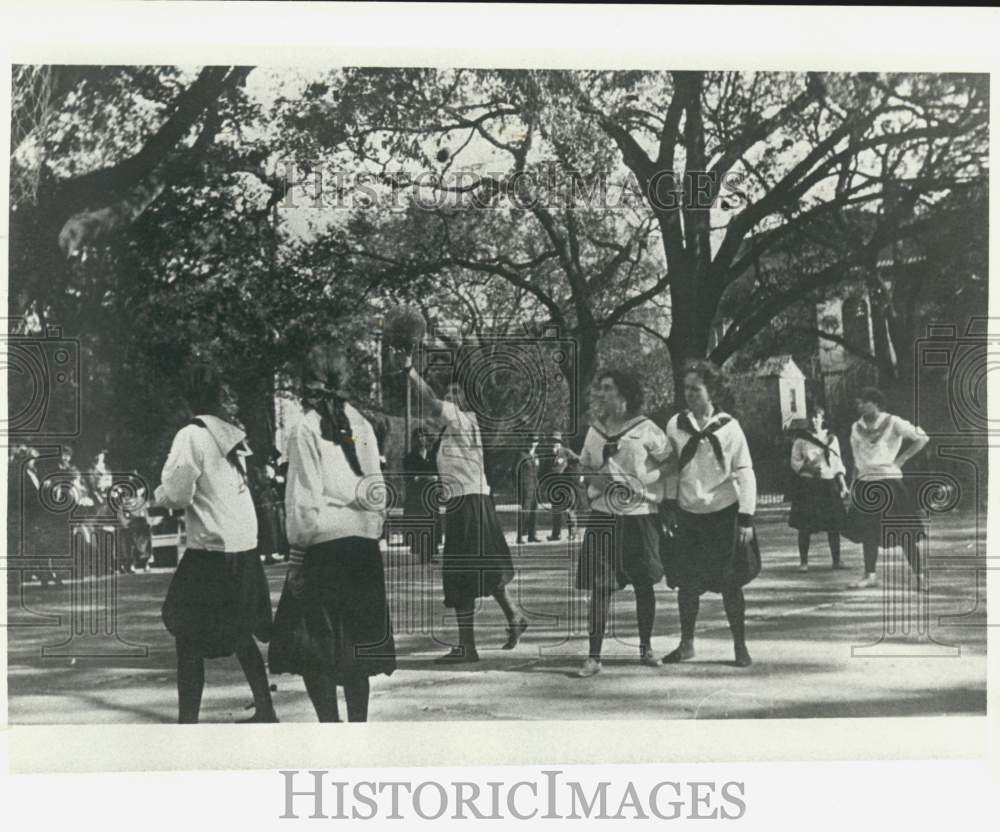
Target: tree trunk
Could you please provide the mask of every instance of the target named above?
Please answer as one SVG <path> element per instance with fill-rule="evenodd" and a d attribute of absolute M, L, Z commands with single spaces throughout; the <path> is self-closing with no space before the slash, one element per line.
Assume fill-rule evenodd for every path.
<path fill-rule="evenodd" d="M 568 363 L 563 363 L 562 372 L 568 386 L 569 402 L 569 417 L 575 416 L 575 425 L 571 424 L 567 425 L 567 434 L 563 439 L 569 447 L 577 452 L 582 448 L 587 429 L 586 416 L 589 404 L 588 399 L 589 391 L 598 368 L 598 349 L 600 334 L 596 328 L 584 327 L 576 335 L 577 353 L 575 366 Z"/>
<path fill-rule="evenodd" d="M 259 461 L 274 449 L 275 406 L 274 373 L 263 367 L 240 375 L 234 382 L 239 405 L 239 412 L 248 436 L 248 444 Z"/>

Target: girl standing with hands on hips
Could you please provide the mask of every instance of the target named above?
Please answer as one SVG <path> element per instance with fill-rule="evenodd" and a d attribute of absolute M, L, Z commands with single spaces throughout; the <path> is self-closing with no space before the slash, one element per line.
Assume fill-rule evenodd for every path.
<path fill-rule="evenodd" d="M 856 401 L 859 417 L 852 427 L 851 443 L 856 471 L 853 499 L 845 526 L 846 537 L 863 546 L 865 575 L 850 588 L 866 588 L 878 586 L 877 565 L 879 547 L 883 545 L 883 517 L 919 518 L 920 510 L 915 496 L 903 479 L 902 467 L 925 447 L 929 439 L 923 430 L 900 417 L 887 412 L 885 397 L 877 388 L 864 388 L 858 395 Z M 922 523 L 918 522 L 915 532 L 901 536 L 904 552 L 921 590 L 926 591 L 927 585 L 923 579 L 920 559 L 919 540 L 924 534 Z M 868 501 L 866 495 L 885 495 L 884 511 L 866 511 L 863 507 Z"/>

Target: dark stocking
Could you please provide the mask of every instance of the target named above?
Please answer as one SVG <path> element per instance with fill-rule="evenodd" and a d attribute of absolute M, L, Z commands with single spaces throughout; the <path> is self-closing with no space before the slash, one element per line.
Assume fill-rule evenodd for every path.
<path fill-rule="evenodd" d="M 236 655 L 250 686 L 253 696 L 256 716 L 272 716 L 274 711 L 268 679 L 262 655 L 256 643 L 252 637 L 248 637 L 236 650 Z"/>
<path fill-rule="evenodd" d="M 369 678 L 364 675 L 343 684 L 349 722 L 367 722 L 370 690 Z"/>
<path fill-rule="evenodd" d="M 596 660 L 600 660 L 604 636 L 606 629 L 609 613 L 611 594 L 611 589 L 603 590 L 596 587 L 591 593 L 590 599 L 589 622 L 590 627 L 589 636 L 589 656 Z"/>
<path fill-rule="evenodd" d="M 837 566 L 840 562 L 840 536 L 839 532 L 829 532 L 827 536 L 833 564 Z"/>
<path fill-rule="evenodd" d="M 863 547 L 864 566 L 866 575 L 876 573 L 878 556 L 878 545 L 865 543 Z"/>
<path fill-rule="evenodd" d="M 811 538 L 811 532 L 800 530 L 798 532 L 798 547 L 801 565 L 807 565 Z"/>
<path fill-rule="evenodd" d="M 313 670 L 303 675 L 305 686 L 320 723 L 340 722 L 336 691 L 336 685 L 332 676 L 327 672 Z"/>
<path fill-rule="evenodd" d="M 656 606 L 653 586 L 649 585 L 635 587 L 636 610 L 640 642 L 640 647 L 644 650 L 650 647 L 654 623 Z"/>
<path fill-rule="evenodd" d="M 198 722 L 200 707 L 205 680 L 204 659 L 185 648 L 178 641 L 177 649 L 178 723 L 183 724 L 193 724 Z"/>
<path fill-rule="evenodd" d="M 735 645 L 740 646 L 745 644 L 745 601 L 742 588 L 738 587 L 723 591 L 722 596 L 725 611 Z"/>

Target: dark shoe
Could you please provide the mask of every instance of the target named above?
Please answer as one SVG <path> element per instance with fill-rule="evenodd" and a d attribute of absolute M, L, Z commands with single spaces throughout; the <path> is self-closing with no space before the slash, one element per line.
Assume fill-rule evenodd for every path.
<path fill-rule="evenodd" d="M 657 667 L 660 665 L 660 661 L 655 657 L 651 648 L 648 647 L 641 650 L 640 664 L 647 667 Z"/>
<path fill-rule="evenodd" d="M 752 659 L 745 645 L 737 645 L 735 648 L 735 659 L 734 664 L 738 667 L 748 667 L 752 665 Z"/>
<path fill-rule="evenodd" d="M 441 664 L 452 664 L 478 662 L 479 658 L 477 651 L 473 650 L 466 651 L 466 648 L 459 646 L 452 649 L 449 653 L 434 659 L 434 663 Z"/>
<path fill-rule="evenodd" d="M 515 542 L 517 546 L 518 545 L 523 545 L 523 541 L 521 538 L 517 538 Z"/>
<path fill-rule="evenodd" d="M 540 539 L 536 537 L 529 537 L 528 540 L 529 543 L 539 543 Z"/>
<path fill-rule="evenodd" d="M 680 645 L 673 651 L 663 657 L 662 664 L 669 664 L 678 663 L 693 658 L 695 655 L 694 647 L 692 642 L 681 641 Z"/>
<path fill-rule="evenodd" d="M 250 717 L 245 719 L 237 720 L 237 724 L 271 723 L 269 724 L 279 723 L 279 720 L 273 708 L 269 713 L 265 712 L 265 713 L 256 712 Z"/>
<path fill-rule="evenodd" d="M 528 627 L 528 621 L 523 619 L 508 628 L 508 638 L 501 649 L 510 650 L 514 648 L 518 643 L 521 636 Z"/>
<path fill-rule="evenodd" d="M 547 538 L 548 541 L 559 541 L 561 538 L 561 536 L 549 535 Z"/>

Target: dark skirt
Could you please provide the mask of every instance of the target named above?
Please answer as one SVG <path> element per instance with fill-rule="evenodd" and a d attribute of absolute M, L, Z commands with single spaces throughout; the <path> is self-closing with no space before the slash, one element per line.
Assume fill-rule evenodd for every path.
<path fill-rule="evenodd" d="M 788 523 L 790 527 L 807 532 L 839 532 L 843 526 L 845 510 L 840 497 L 838 481 L 834 479 L 823 479 L 803 477 L 796 477 Z"/>
<path fill-rule="evenodd" d="M 852 488 L 850 504 L 842 533 L 854 543 L 884 546 L 884 530 L 888 527 L 901 533 L 908 530 L 922 535 L 926 533 L 923 515 L 914 492 L 902 479 L 869 479 L 855 481 Z"/>
<path fill-rule="evenodd" d="M 249 636 L 255 636 L 262 641 L 269 641 L 272 631 L 272 614 L 269 587 L 256 550 L 234 553 L 189 549 L 184 554 L 170 584 L 162 609 L 164 625 L 189 654 L 209 659 L 233 655 L 238 645 Z"/>
<path fill-rule="evenodd" d="M 739 546 L 737 533 L 738 505 L 734 504 L 717 512 L 700 514 L 677 510 L 677 529 L 673 538 L 671 566 L 668 571 L 668 583 L 685 591 L 700 593 L 707 591 L 718 593 L 747 584 L 756 577 L 760 570 L 760 555 L 756 532 L 749 546 Z"/>
<path fill-rule="evenodd" d="M 307 549 L 302 569 L 303 587 L 301 597 L 296 596 L 287 580 L 275 615 L 274 632 L 268 654 L 270 672 L 304 675 L 310 672 L 327 672 L 340 684 L 357 678 L 392 673 L 396 668 L 395 648 L 386 595 L 384 569 L 378 541 L 368 538 L 348 537 L 322 543 Z"/>
<path fill-rule="evenodd" d="M 581 519 L 586 525 L 577 560 L 576 588 L 593 592 L 621 589 L 630 584 L 634 586 L 650 586 L 660 581 L 664 575 L 660 554 L 661 546 L 662 528 L 658 514 L 628 515 L 614 515 L 601 512 L 591 511 Z"/>
<path fill-rule="evenodd" d="M 509 583 L 514 577 L 512 558 L 501 527 L 497 519 L 492 495 L 472 494 L 454 498 L 446 503 L 445 532 L 445 543 L 442 555 L 442 572 L 445 606 L 449 608 L 467 608 L 474 605 L 476 598 L 488 596 Z"/>

